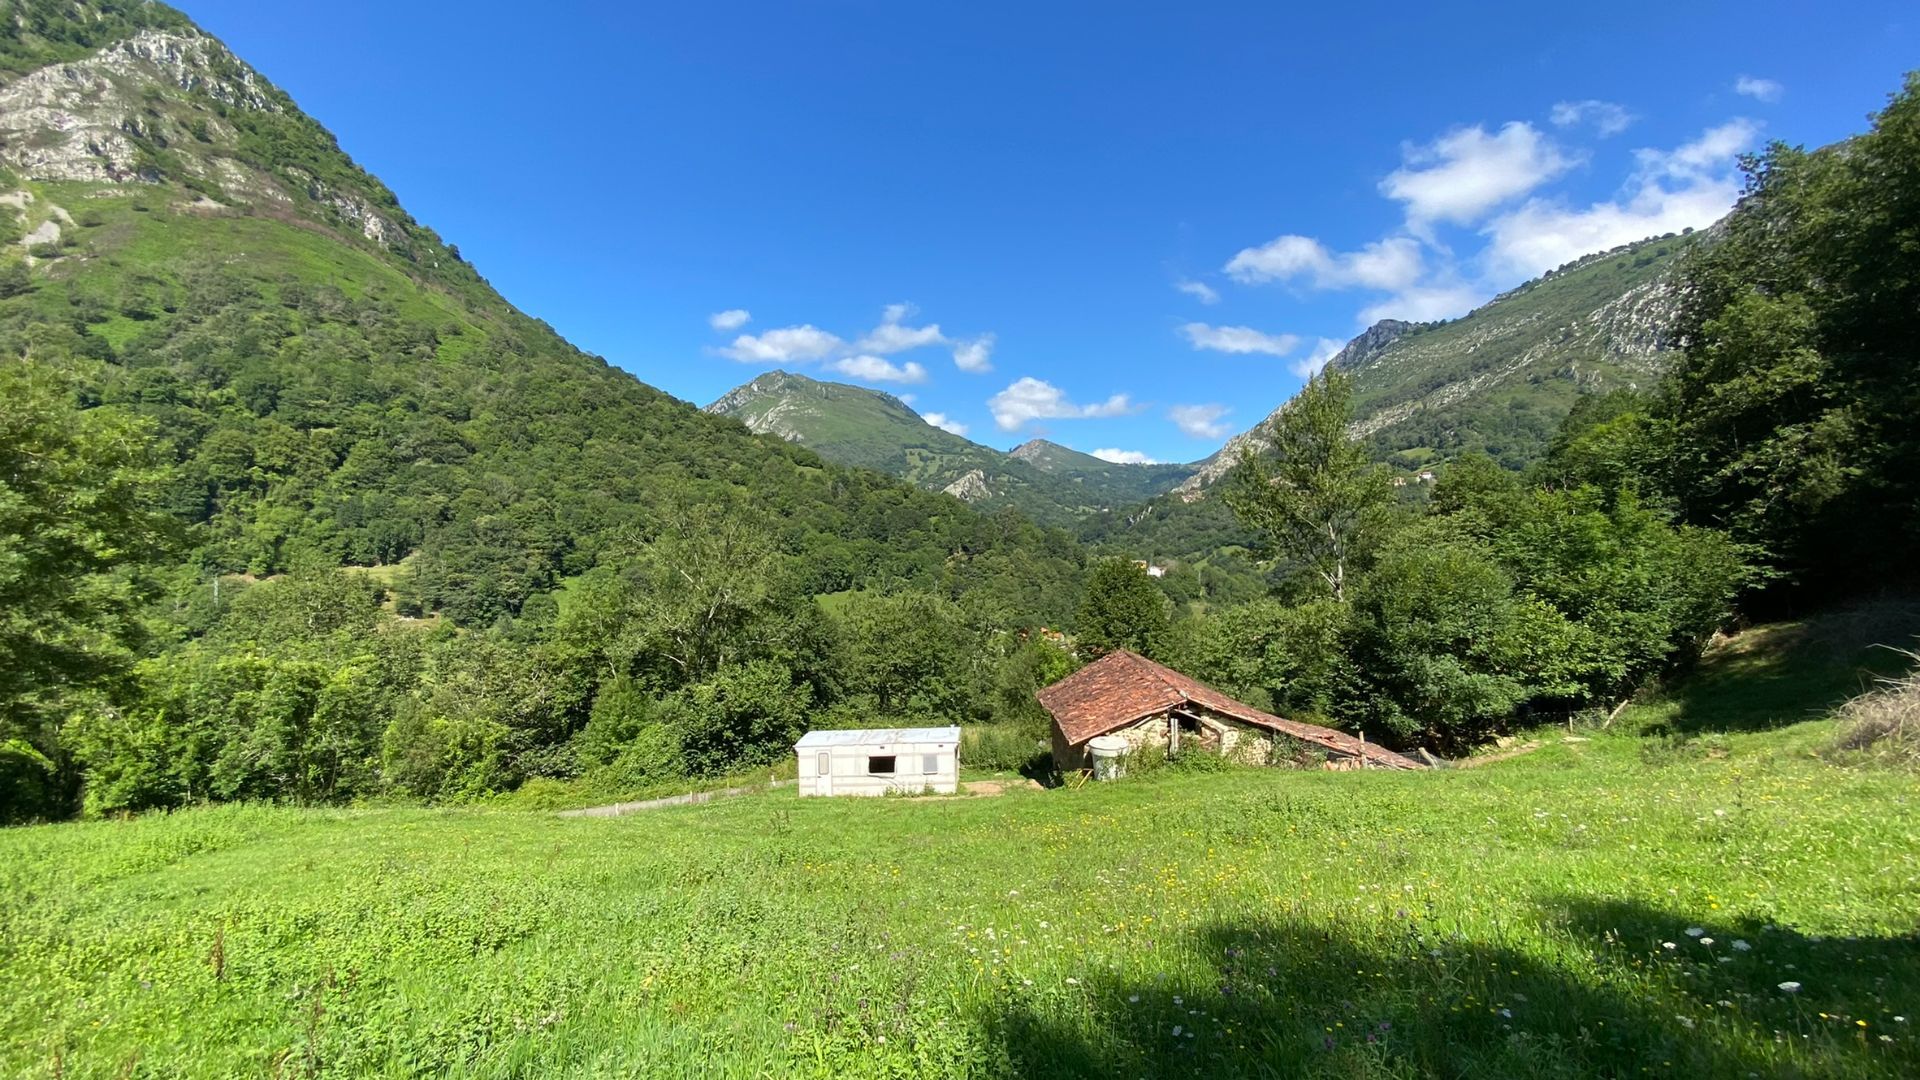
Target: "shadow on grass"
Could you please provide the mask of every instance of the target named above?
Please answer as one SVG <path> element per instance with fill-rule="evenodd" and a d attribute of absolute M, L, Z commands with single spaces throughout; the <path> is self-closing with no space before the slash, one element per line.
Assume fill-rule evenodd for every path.
<path fill-rule="evenodd" d="M 1003 1069 L 1018 1075 L 1078 1077 L 1254 1076 L 1577 1077 L 1654 1074 L 1699 1077 L 1920 1075 L 1907 1031 L 1855 1027 L 1853 1013 L 1912 997 L 1920 960 L 1913 938 L 1854 944 L 1823 962 L 1819 942 L 1779 930 L 1714 926 L 1689 939 L 1685 923 L 1644 907 L 1579 902 L 1542 913 L 1553 937 L 1565 944 L 1554 963 L 1509 947 L 1460 939 L 1410 911 L 1367 922 L 1358 932 L 1285 918 L 1205 925 L 1161 946 L 1169 970 L 1187 973 L 1141 984 L 1090 973 L 1068 990 L 1087 1004 L 1063 1009 L 1044 997 L 1013 1001 L 986 1022 Z M 1792 995 L 1777 986 L 1801 969 L 1835 972 L 1829 984 Z M 1841 974 L 1849 955 L 1877 953 L 1883 958 Z M 1725 964 L 1717 961 L 1743 933 L 1751 948 Z M 1848 1019 L 1819 1020 L 1818 1010 Z"/>
<path fill-rule="evenodd" d="M 1756 627 L 1717 645 L 1665 697 L 1675 706 L 1669 718 L 1649 728 L 1648 734 L 1690 735 L 1703 733 L 1765 730 L 1826 716 L 1848 699 L 1872 688 L 1877 680 L 1906 672 L 1912 660 L 1898 649 L 1912 649 L 1920 635 L 1920 603 L 1907 600 L 1885 600 L 1823 615 L 1802 622 Z"/>
<path fill-rule="evenodd" d="M 1570 937 L 1594 946 L 1595 953 L 1620 963 L 1655 955 L 1670 965 L 1692 997 L 1711 1002 L 1732 1001 L 1736 1010 L 1787 1025 L 1810 1017 L 1817 1022 L 1797 1033 L 1840 1035 L 1851 1045 L 1865 1035 L 1876 1045 L 1882 1033 L 1894 1038 L 1908 1075 L 1920 1075 L 1920 1043 L 1906 1036 L 1920 1036 L 1920 1015 L 1908 1023 L 1893 1020 L 1920 1005 L 1920 929 L 1901 935 L 1870 937 L 1830 937 L 1810 935 L 1759 919 L 1688 916 L 1633 902 L 1583 899 L 1563 903 L 1557 919 Z M 1798 990 L 1785 991 L 1781 984 L 1797 984 Z"/>

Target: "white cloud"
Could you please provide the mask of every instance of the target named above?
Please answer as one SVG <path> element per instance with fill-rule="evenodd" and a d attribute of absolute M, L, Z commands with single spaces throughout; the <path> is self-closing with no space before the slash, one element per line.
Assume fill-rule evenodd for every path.
<path fill-rule="evenodd" d="M 1574 208 L 1555 201 L 1535 199 L 1491 221 L 1484 230 L 1491 240 L 1486 259 L 1490 272 L 1529 278 L 1585 255 L 1652 236 L 1708 226 L 1724 215 L 1738 198 L 1740 187 L 1735 158 L 1758 138 L 1760 126 L 1750 120 L 1737 119 L 1705 131 L 1698 139 L 1671 150 L 1644 149 L 1635 152 L 1640 168 L 1621 197 Z"/>
<path fill-rule="evenodd" d="M 920 383 L 926 381 L 927 371 L 921 364 L 909 360 L 900 366 L 880 357 L 869 355 L 857 355 L 833 361 L 827 365 L 831 370 L 865 381 L 878 382 Z"/>
<path fill-rule="evenodd" d="M 955 435 L 964 437 L 968 431 L 968 425 L 954 420 L 945 413 L 937 412 L 922 413 L 922 419 L 930 425 Z"/>
<path fill-rule="evenodd" d="M 1421 234 L 1434 222 L 1472 224 L 1501 204 L 1530 192 L 1575 164 L 1531 124 L 1513 120 L 1491 135 L 1480 125 L 1452 130 L 1425 146 L 1409 146 L 1402 151 L 1406 164 L 1386 177 L 1379 185 L 1381 193 L 1404 204 L 1409 228 Z"/>
<path fill-rule="evenodd" d="M 824 362 L 829 369 L 860 379 L 895 383 L 925 381 L 928 373 L 922 363 L 892 363 L 886 356 L 932 345 L 953 345 L 955 362 L 963 371 L 988 372 L 995 336 L 988 332 L 963 341 L 948 338 L 937 323 L 917 328 L 906 323 L 917 311 L 911 304 L 897 303 L 884 306 L 880 323 L 851 343 L 835 334 L 809 324 L 773 329 L 758 335 L 741 334 L 725 347 L 710 350 L 715 354 L 746 363 L 785 365 Z M 709 323 L 717 329 L 737 329 L 750 319 L 745 309 L 733 309 L 709 315 Z"/>
<path fill-rule="evenodd" d="M 1367 245 L 1355 252 L 1332 254 L 1315 238 L 1287 234 L 1259 247 L 1243 249 L 1228 262 L 1223 270 L 1237 281 L 1248 284 L 1305 277 L 1312 286 L 1325 289 L 1356 287 L 1391 289 L 1405 287 L 1420 276 L 1424 263 L 1418 242 L 1410 237 L 1391 237 Z"/>
<path fill-rule="evenodd" d="M 1426 322 L 1460 317 L 1516 283 L 1586 255 L 1645 238 L 1709 226 L 1731 208 L 1741 188 L 1735 158 L 1760 138 L 1760 124 L 1736 117 L 1673 149 L 1635 149 L 1633 171 L 1613 198 L 1578 204 L 1539 189 L 1585 160 L 1525 122 L 1457 128 L 1426 144 L 1406 146 L 1403 165 L 1379 183 L 1380 194 L 1403 204 L 1405 228 L 1354 251 L 1334 252 L 1313 237 L 1289 234 L 1238 252 L 1223 268 L 1228 277 L 1241 283 L 1289 282 L 1320 289 L 1363 288 L 1382 294 L 1357 312 L 1362 327 L 1387 318 Z M 1616 103 L 1591 99 L 1557 103 L 1549 117 L 1563 129 L 1581 125 L 1603 137 L 1624 129 L 1634 118 Z M 1195 346 L 1280 353 L 1259 345 L 1266 336 L 1244 327 L 1215 327 L 1196 322 L 1181 327 Z M 1442 222 L 1473 227 L 1483 241 L 1478 250 L 1458 255 L 1432 232 Z M 1342 346 L 1323 338 L 1307 355 L 1288 364 L 1300 376 L 1319 370 Z M 1287 356 L 1298 342 L 1287 340 Z"/>
<path fill-rule="evenodd" d="M 1028 376 L 1019 379 L 989 399 L 988 405 L 998 426 L 1005 431 L 1016 431 L 1030 421 L 1044 419 L 1079 419 L 1119 416 L 1135 410 L 1127 394 L 1115 394 L 1099 404 L 1077 405 L 1068 400 L 1063 391 L 1047 382 Z"/>
<path fill-rule="evenodd" d="M 917 328 L 905 325 L 904 320 L 914 313 L 915 309 L 910 303 L 888 304 L 883 310 L 882 322 L 853 345 L 854 349 L 860 352 L 876 354 L 889 354 L 948 342 L 937 323 Z"/>
<path fill-rule="evenodd" d="M 1368 244 L 1358 251 L 1340 256 L 1335 265 L 1337 281 L 1370 288 L 1389 289 L 1401 287 L 1418 278 L 1423 269 L 1423 260 L 1417 243 L 1410 238 L 1395 237 Z"/>
<path fill-rule="evenodd" d="M 1157 464 L 1158 461 L 1143 452 L 1113 448 L 1100 448 L 1090 452 L 1093 457 L 1115 464 L 1138 464 L 1142 465 Z"/>
<path fill-rule="evenodd" d="M 1466 314 L 1490 296 L 1486 289 L 1459 282 L 1434 282 L 1409 287 L 1364 308 L 1359 315 L 1359 325 L 1368 326 L 1383 319 L 1397 319 L 1416 322 L 1428 322 L 1454 318 Z"/>
<path fill-rule="evenodd" d="M 1182 280 L 1175 283 L 1175 287 L 1177 291 L 1195 298 L 1204 305 L 1213 305 L 1218 303 L 1221 298 L 1218 291 L 1203 282 L 1188 280 Z"/>
<path fill-rule="evenodd" d="M 1300 338 L 1291 334 L 1270 334 L 1243 326 L 1214 326 L 1198 322 L 1189 322 L 1180 327 L 1195 350 L 1206 350 L 1235 354 L 1264 354 L 1276 356 L 1288 355 L 1298 344 Z"/>
<path fill-rule="evenodd" d="M 1261 247 L 1241 249 L 1223 268 L 1225 273 L 1243 283 L 1258 283 L 1275 280 L 1286 280 L 1303 275 L 1312 275 L 1317 281 L 1332 264 L 1332 258 L 1320 242 L 1309 237 L 1291 234 L 1278 237 Z"/>
<path fill-rule="evenodd" d="M 1750 97 L 1765 103 L 1777 102 L 1783 95 L 1785 90 L 1783 84 L 1774 80 L 1749 76 L 1743 74 L 1736 79 L 1734 89 L 1737 94 Z"/>
<path fill-rule="evenodd" d="M 1604 138 L 1620 133 L 1630 126 L 1634 118 L 1624 106 L 1615 103 L 1593 99 L 1578 101 L 1565 101 L 1554 104 L 1550 113 L 1550 119 L 1556 126 L 1567 127 L 1591 121 L 1599 135 Z"/>
<path fill-rule="evenodd" d="M 1212 439 L 1222 438 L 1231 433 L 1231 427 L 1221 419 L 1231 411 L 1227 406 L 1216 404 L 1175 405 L 1168 408 L 1168 415 L 1183 433 L 1193 438 Z"/>
<path fill-rule="evenodd" d="M 959 342 L 953 350 L 953 358 L 956 365 L 960 370 L 970 373 L 984 373 L 992 370 L 991 355 L 996 339 L 994 334 L 986 333 L 970 340 Z"/>
<path fill-rule="evenodd" d="M 1641 149 L 1634 152 L 1641 167 L 1641 180 L 1648 176 L 1665 177 L 1686 181 L 1696 181 L 1730 174 L 1739 154 L 1754 143 L 1762 128 L 1758 122 L 1745 118 L 1737 118 L 1707 130 L 1697 139 L 1672 150 Z"/>
<path fill-rule="evenodd" d="M 1337 339 L 1320 337 L 1309 355 L 1292 363 L 1291 368 L 1295 374 L 1306 377 L 1316 374 L 1344 347 L 1344 343 Z"/>
<path fill-rule="evenodd" d="M 835 335 L 808 324 L 772 330 L 760 335 L 739 335 L 729 347 L 718 350 L 720 354 L 741 362 L 756 363 L 791 363 L 822 359 L 844 349 L 844 342 Z"/>

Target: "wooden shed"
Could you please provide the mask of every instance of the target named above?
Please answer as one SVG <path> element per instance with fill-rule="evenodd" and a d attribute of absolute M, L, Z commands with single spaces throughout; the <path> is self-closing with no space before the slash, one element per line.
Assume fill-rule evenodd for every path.
<path fill-rule="evenodd" d="M 1110 733 L 1126 740 L 1131 751 L 1158 749 L 1170 754 L 1194 745 L 1249 764 L 1317 765 L 1332 769 L 1378 767 L 1401 769 L 1425 768 L 1420 762 L 1331 728 L 1284 719 L 1236 700 L 1215 689 L 1129 651 L 1118 650 L 1038 692 L 1039 701 L 1052 717 L 1052 750 L 1055 766 L 1064 772 L 1089 767 L 1089 741 Z"/>
<path fill-rule="evenodd" d="M 799 795 L 804 796 L 877 796 L 892 793 L 957 792 L 959 727 L 809 731 L 797 742 Z"/>

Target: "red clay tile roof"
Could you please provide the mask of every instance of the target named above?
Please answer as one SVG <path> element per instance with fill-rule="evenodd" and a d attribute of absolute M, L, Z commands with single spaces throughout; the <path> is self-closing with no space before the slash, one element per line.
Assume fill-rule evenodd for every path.
<path fill-rule="evenodd" d="M 1174 707 L 1185 702 L 1348 755 L 1361 756 L 1378 765 L 1404 769 L 1422 768 L 1421 763 L 1334 729 L 1284 719 L 1249 706 L 1180 673 L 1125 650 L 1118 650 L 1038 692 L 1038 697 L 1071 747 Z"/>

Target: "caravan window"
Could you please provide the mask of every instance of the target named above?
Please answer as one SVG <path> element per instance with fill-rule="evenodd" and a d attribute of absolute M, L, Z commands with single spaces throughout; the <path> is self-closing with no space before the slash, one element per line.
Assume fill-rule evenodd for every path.
<path fill-rule="evenodd" d="M 939 771 L 939 754 L 925 754 L 923 757 L 923 772 L 930 775 Z"/>
<path fill-rule="evenodd" d="M 876 774 L 893 774 L 896 769 L 896 756 L 870 756 L 868 760 L 868 772 Z"/>

